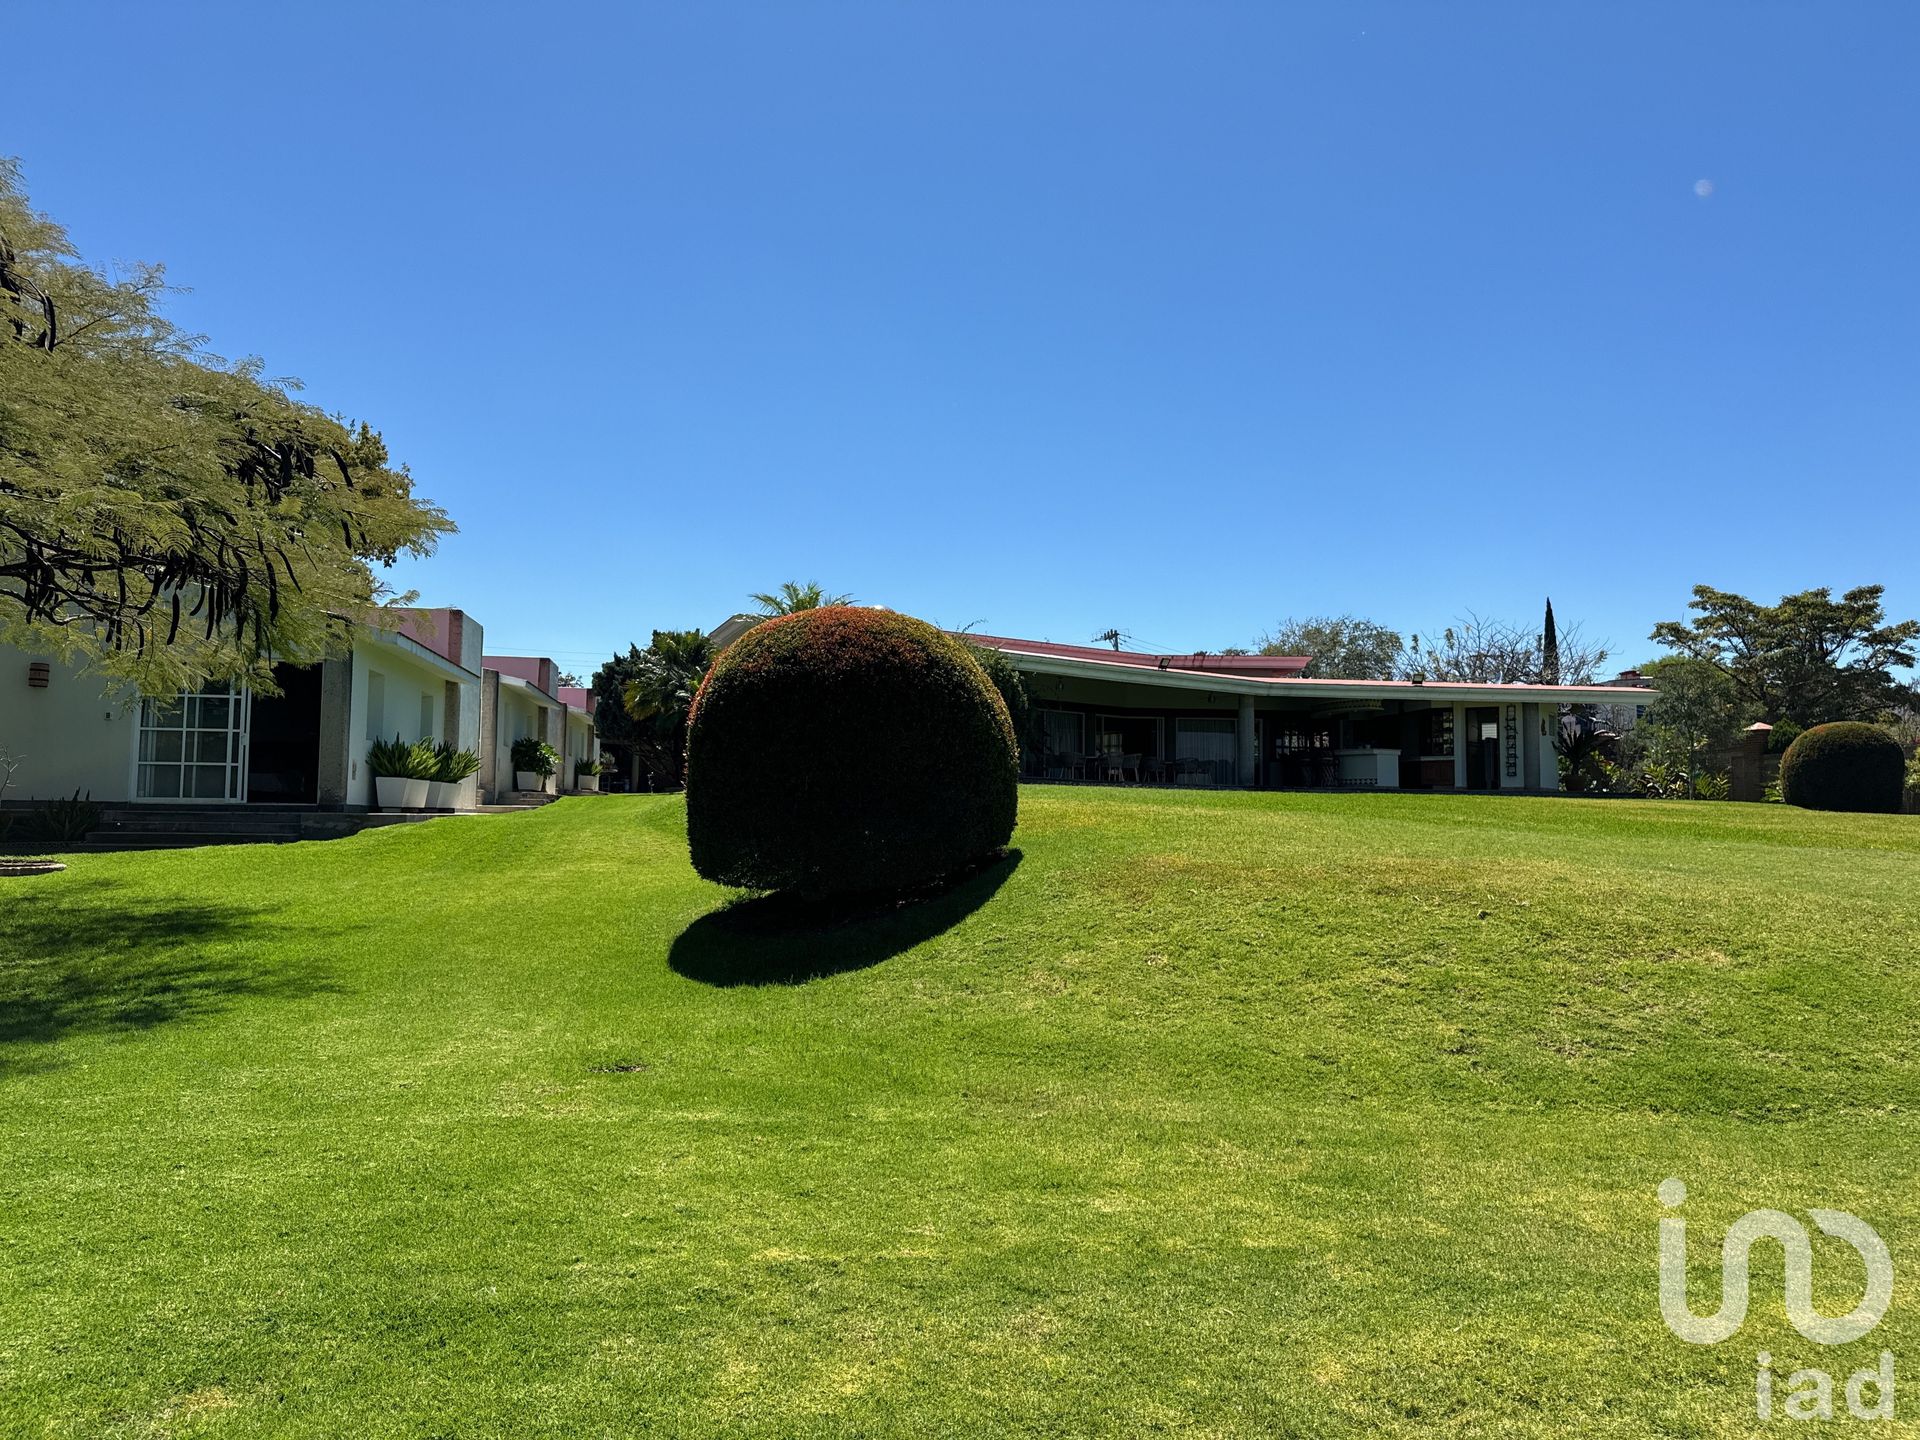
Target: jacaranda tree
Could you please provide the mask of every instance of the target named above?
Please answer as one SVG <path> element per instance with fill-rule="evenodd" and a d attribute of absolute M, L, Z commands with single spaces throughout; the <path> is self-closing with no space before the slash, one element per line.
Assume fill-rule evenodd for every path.
<path fill-rule="evenodd" d="M 442 511 L 414 496 L 411 478 L 369 426 L 349 424 L 295 398 L 293 382 L 267 380 L 258 361 L 225 362 L 168 321 L 159 307 L 167 292 L 162 267 L 146 264 L 115 274 L 83 264 L 59 224 L 31 210 L 16 162 L 0 160 L 0 640 L 63 657 L 160 693 L 227 678 L 268 685 L 274 660 L 311 660 L 344 647 L 351 624 L 395 597 L 375 573 L 402 554 L 425 555 L 452 526 Z"/>

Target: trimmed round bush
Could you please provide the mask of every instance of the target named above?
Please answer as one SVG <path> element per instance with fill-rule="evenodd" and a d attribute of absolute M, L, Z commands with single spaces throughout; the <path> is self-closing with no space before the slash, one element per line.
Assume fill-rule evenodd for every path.
<path fill-rule="evenodd" d="M 904 890 L 928 882 L 1002 849 L 1012 835 L 1017 809 L 1017 746 L 1005 703 L 966 645 L 921 621 L 885 610 L 832 605 L 775 618 L 742 635 L 717 659 L 694 701 L 687 737 L 687 824 L 693 864 L 701 875 L 727 885 L 825 895 Z"/>
<path fill-rule="evenodd" d="M 1790 804 L 1810 809 L 1851 812 L 1898 813 L 1902 805 L 1905 757 L 1899 743 L 1886 731 L 1866 723 L 1840 722 L 1811 727 L 1798 736 L 1788 748 L 1781 762 L 1780 781 L 1783 798 Z"/>

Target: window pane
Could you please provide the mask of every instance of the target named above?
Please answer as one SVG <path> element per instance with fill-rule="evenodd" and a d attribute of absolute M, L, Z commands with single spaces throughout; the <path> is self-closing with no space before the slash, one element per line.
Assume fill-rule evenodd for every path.
<path fill-rule="evenodd" d="M 387 737 L 385 726 L 385 676 L 380 672 L 369 670 L 367 677 L 367 701 L 365 734 L 369 742 Z"/>
<path fill-rule="evenodd" d="M 156 727 L 179 726 L 182 716 L 182 707 L 176 697 L 168 699 L 146 699 L 143 704 L 143 725 Z"/>
<path fill-rule="evenodd" d="M 159 762 L 178 762 L 182 757 L 183 736 L 178 730 L 159 730 L 143 733 L 141 759 Z"/>
<path fill-rule="evenodd" d="M 229 758 L 228 746 L 230 737 L 223 731 L 201 731 L 191 738 L 194 742 L 191 758 L 203 764 L 212 763 L 225 764 Z"/>
<path fill-rule="evenodd" d="M 227 793 L 227 767 L 223 765 L 201 765 L 192 767 L 193 785 L 193 798 L 224 798 Z"/>
<path fill-rule="evenodd" d="M 141 765 L 140 771 L 139 793 L 146 798 L 178 798 L 180 793 L 180 767 L 169 765 Z"/>
<path fill-rule="evenodd" d="M 231 703 L 230 697 L 224 696 L 203 696 L 198 700 L 199 713 L 197 723 L 198 727 L 204 729 L 224 729 L 228 726 Z"/>

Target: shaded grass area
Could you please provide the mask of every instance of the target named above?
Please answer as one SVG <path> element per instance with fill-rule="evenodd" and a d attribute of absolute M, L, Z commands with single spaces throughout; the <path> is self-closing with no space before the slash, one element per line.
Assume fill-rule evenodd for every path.
<path fill-rule="evenodd" d="M 1756 1252 L 1753 1318 L 1726 1346 L 1685 1347 L 1660 1324 L 1653 1271 L 1657 1182 L 1678 1173 L 1691 1185 L 1696 1309 L 1713 1308 L 1716 1237 L 1749 1207 L 1853 1209 L 1902 1253 L 1913 1236 L 1920 824 L 1749 807 L 1394 796 L 1260 796 L 1037 790 L 1025 792 L 1018 854 L 915 908 L 802 919 L 702 884 L 687 869 L 678 802 L 650 797 L 569 801 L 526 815 L 382 830 L 330 844 L 83 858 L 68 873 L 0 887 L 0 1431 L 25 1435 L 1734 1435 L 1751 1433 L 1753 1353 L 1842 1372 L 1917 1349 L 1903 1299 L 1868 1340 L 1823 1352 L 1785 1324 L 1777 1253 Z M 1815 1298 L 1831 1313 L 1853 1304 L 1858 1266 L 1821 1242 Z"/>

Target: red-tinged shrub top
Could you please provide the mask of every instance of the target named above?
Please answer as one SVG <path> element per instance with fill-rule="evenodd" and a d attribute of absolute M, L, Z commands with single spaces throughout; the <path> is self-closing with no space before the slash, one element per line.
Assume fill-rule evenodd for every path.
<path fill-rule="evenodd" d="M 834 605 L 772 619 L 741 636 L 716 661 L 693 704 L 687 739 L 687 823 L 693 863 L 702 876 L 732 886 L 824 894 L 901 890 L 923 884 L 1003 849 L 1013 832 L 1017 803 L 1017 749 L 1005 702 L 965 645 L 920 620 L 883 610 Z"/>
<path fill-rule="evenodd" d="M 1812 726 L 1795 739 L 1782 758 L 1779 780 L 1785 802 L 1810 809 L 1878 813 L 1899 813 L 1903 803 L 1905 753 L 1893 735 L 1876 726 L 1854 721 Z"/>

